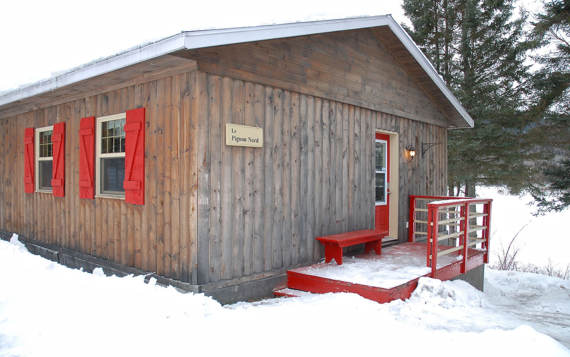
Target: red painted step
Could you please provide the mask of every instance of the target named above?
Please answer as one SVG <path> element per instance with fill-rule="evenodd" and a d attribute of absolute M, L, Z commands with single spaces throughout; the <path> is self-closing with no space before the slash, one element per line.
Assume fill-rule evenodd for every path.
<path fill-rule="evenodd" d="M 303 273 L 300 269 L 294 269 L 287 272 L 288 277 L 287 288 L 313 293 L 321 293 L 340 292 L 355 293 L 366 298 L 382 303 L 389 302 L 398 299 L 405 299 L 409 298 L 411 294 L 417 286 L 419 278 L 415 279 L 396 287 L 389 289 L 330 279 Z"/>
<path fill-rule="evenodd" d="M 273 293 L 275 296 L 282 297 L 296 297 L 307 296 L 312 295 L 312 293 L 300 290 L 293 289 L 286 287 L 282 287 L 274 290 Z"/>

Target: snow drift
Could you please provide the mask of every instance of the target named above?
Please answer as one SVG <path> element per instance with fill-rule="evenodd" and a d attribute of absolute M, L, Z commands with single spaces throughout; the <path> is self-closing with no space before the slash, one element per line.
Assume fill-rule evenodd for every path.
<path fill-rule="evenodd" d="M 464 282 L 443 282 L 423 277 L 410 300 L 381 304 L 350 294 L 309 295 L 297 298 L 267 300 L 223 306 L 203 294 L 181 293 L 171 287 L 167 288 L 145 283 L 142 276 L 107 277 L 98 269 L 92 274 L 67 268 L 29 253 L 14 235 L 10 243 L 0 240 L 0 356 L 156 356 L 215 355 L 228 354 L 241 356 L 338 355 L 377 355 L 381 354 L 457 356 L 459 351 L 465 356 L 500 355 L 528 355 L 569 356 L 570 351 L 552 338 L 535 330 L 528 321 L 508 310 L 516 304 L 522 314 L 521 300 L 512 300 L 513 294 L 532 293 L 540 297 L 542 310 L 559 309 L 561 314 L 568 311 L 568 282 L 525 274 L 506 274 L 490 271 L 491 295 L 481 293 Z M 551 326 L 556 336 L 568 336 L 568 326 Z M 494 299 L 505 305 L 495 304 Z"/>

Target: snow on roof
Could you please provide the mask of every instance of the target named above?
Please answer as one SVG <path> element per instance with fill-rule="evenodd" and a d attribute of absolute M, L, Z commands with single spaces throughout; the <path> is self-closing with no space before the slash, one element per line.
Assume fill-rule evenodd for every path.
<path fill-rule="evenodd" d="M 141 45 L 136 47 L 105 58 L 99 59 L 56 75 L 50 78 L 6 92 L 0 94 L 0 107 L 8 104 L 44 93 L 129 66 L 177 51 L 281 38 L 383 26 L 388 26 L 456 110 L 470 127 L 474 125 L 471 117 L 447 87 L 430 62 L 398 23 L 389 15 L 371 16 L 302 22 L 244 27 L 191 31 L 184 32 L 153 42 Z"/>

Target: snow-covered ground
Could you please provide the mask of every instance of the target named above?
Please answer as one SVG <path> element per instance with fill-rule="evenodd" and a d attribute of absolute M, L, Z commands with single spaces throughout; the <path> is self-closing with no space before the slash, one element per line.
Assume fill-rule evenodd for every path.
<path fill-rule="evenodd" d="M 105 277 L 100 271 L 90 274 L 68 268 L 29 253 L 14 237 L 11 243 L 0 240 L 0 356 L 184 356 L 188 355 L 275 356 L 308 355 L 312 356 L 385 355 L 411 356 L 428 355 L 447 356 L 570 356 L 570 351 L 556 340 L 570 347 L 570 282 L 533 274 L 487 271 L 486 294 L 481 293 L 463 281 L 445 282 L 422 278 L 410 300 L 381 304 L 350 294 L 307 295 L 297 298 L 284 298 L 222 306 L 213 300 L 200 294 L 180 293 L 174 289 L 144 283 L 142 277 Z"/>
<path fill-rule="evenodd" d="M 570 220 L 570 208 L 560 212 L 552 212 L 542 216 L 533 216 L 532 214 L 536 209 L 529 205 L 533 201 L 529 195 L 515 196 L 500 193 L 499 189 L 492 187 L 477 187 L 477 196 L 493 199 L 491 229 L 492 236 L 491 245 L 490 264 L 497 262 L 496 254 L 501 251 L 501 247 L 506 247 L 511 239 L 522 227 L 526 225 L 519 235 L 515 242 L 520 249 L 518 259 L 521 264 L 533 264 L 539 266 L 544 266 L 550 263 L 558 269 L 565 269 L 570 263 L 570 233 L 566 225 Z"/>

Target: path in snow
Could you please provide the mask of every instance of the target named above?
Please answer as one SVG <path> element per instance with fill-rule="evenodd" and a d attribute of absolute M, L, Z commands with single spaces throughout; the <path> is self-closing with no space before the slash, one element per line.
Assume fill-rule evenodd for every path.
<path fill-rule="evenodd" d="M 504 314 L 513 318 L 513 324 L 519 325 L 523 323 L 528 324 L 537 330 L 554 338 L 570 349 L 570 282 L 537 274 L 513 272 L 495 271 L 488 269 L 485 283 L 486 295 L 488 301 Z"/>

